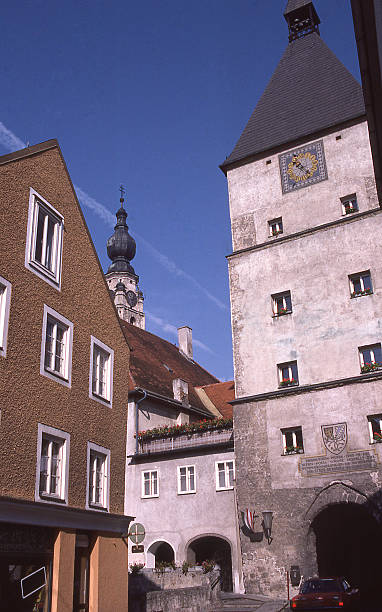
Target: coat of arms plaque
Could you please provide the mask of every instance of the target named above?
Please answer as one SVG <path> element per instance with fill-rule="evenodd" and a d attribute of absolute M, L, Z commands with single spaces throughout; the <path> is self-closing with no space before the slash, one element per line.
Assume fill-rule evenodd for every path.
<path fill-rule="evenodd" d="M 330 452 L 336 455 L 340 454 L 345 448 L 347 443 L 347 423 L 338 423 L 340 424 L 329 425 L 325 425 L 321 426 L 322 432 L 323 441 L 326 448 Z"/>

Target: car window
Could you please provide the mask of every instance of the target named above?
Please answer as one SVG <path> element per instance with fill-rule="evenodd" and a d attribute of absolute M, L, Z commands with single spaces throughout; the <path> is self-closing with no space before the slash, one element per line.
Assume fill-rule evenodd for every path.
<path fill-rule="evenodd" d="M 341 587 L 337 580 L 329 579 L 315 579 L 313 580 L 308 580 L 303 583 L 301 590 L 301 594 L 313 593 L 317 592 L 322 593 L 337 592 L 341 592 Z"/>

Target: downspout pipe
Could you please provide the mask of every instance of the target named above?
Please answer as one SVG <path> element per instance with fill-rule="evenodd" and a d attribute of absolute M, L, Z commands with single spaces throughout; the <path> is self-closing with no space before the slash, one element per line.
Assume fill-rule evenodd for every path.
<path fill-rule="evenodd" d="M 139 426 L 139 404 L 146 399 L 147 395 L 147 392 L 143 389 L 141 388 L 137 388 L 134 390 L 143 394 L 142 397 L 135 402 L 135 416 L 136 444 L 135 453 L 138 454 L 139 446 L 138 434 Z"/>

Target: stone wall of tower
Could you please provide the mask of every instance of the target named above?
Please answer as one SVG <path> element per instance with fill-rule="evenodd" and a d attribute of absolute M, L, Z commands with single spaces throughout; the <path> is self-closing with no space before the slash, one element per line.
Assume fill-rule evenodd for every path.
<path fill-rule="evenodd" d="M 145 330 L 144 298 L 143 295 L 138 286 L 138 277 L 125 272 L 112 272 L 105 275 L 105 276 L 109 289 L 114 292 L 114 301 L 120 318 Z M 137 301 L 136 305 L 133 307 L 128 303 L 127 296 L 127 291 L 131 291 L 136 295 Z M 123 291 L 117 291 L 117 283 L 123 283 L 125 290 Z"/>
<path fill-rule="evenodd" d="M 236 482 L 239 518 L 242 524 L 242 512 L 249 508 L 261 516 L 263 510 L 274 511 L 273 541 L 268 545 L 257 518 L 257 536 L 251 539 L 242 528 L 241 542 L 245 587 L 247 591 L 287 597 L 287 571 L 297 564 L 305 577 L 317 573 L 317 556 L 313 522 L 323 509 L 342 503 L 363 507 L 381 527 L 382 505 L 382 446 L 371 439 L 368 417 L 382 413 L 379 400 L 382 384 L 382 371 L 362 375 L 358 347 L 382 342 L 382 214 L 376 194 L 366 123 L 362 122 L 329 132 L 323 137 L 328 180 L 282 195 L 278 155 L 268 156 L 228 171 L 228 178 L 234 252 L 229 258 L 229 266 L 235 378 L 237 402 L 234 409 L 235 448 L 237 471 Z M 325 447 L 322 427 L 342 423 L 346 426 L 346 441 L 340 453 L 334 455 Z M 373 286 L 373 294 L 352 298 L 349 275 L 370 270 Z M 277 364 L 297 360 L 299 386 L 280 390 Z M 283 431 L 301 427 L 303 439 L 302 453 L 284 453 Z M 292 313 L 275 317 L 271 295 L 291 291 Z M 345 215 L 340 198 L 356 193 L 359 212 Z M 268 221 L 279 217 L 283 219 L 284 233 L 275 238 L 269 236 Z"/>
<path fill-rule="evenodd" d="M 327 135 L 323 140 L 329 179 L 282 196 L 278 156 L 262 159 L 229 171 L 228 176 L 233 243 L 237 251 L 246 244 L 247 251 L 229 257 L 229 264 L 236 396 L 242 396 L 273 391 L 278 385 L 276 364 L 298 359 L 300 384 L 309 384 L 359 374 L 357 347 L 379 341 L 379 326 L 382 322 L 376 314 L 382 309 L 382 294 L 379 290 L 379 280 L 382 276 L 380 222 L 366 122 Z M 351 300 L 348 275 L 368 270 L 376 281 L 374 294 L 366 299 Z M 290 290 L 293 314 L 283 317 L 273 317 L 271 295 Z M 360 216 L 343 214 L 341 198 L 356 193 Z M 284 232 L 279 238 L 269 237 L 268 220 L 282 216 Z M 343 137 L 336 141 L 338 133 Z M 272 158 L 272 164 L 265 163 Z"/>

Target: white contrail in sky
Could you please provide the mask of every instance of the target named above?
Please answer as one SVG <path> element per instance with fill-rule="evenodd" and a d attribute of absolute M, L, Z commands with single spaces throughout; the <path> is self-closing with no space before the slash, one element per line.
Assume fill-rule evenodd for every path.
<path fill-rule="evenodd" d="M 226 310 L 227 306 L 204 287 L 192 276 L 177 266 L 177 264 L 155 248 L 140 235 L 135 232 L 133 233 L 138 239 L 158 262 L 173 275 L 183 278 L 193 285 L 200 291 L 205 294 L 207 298 L 222 310 Z M 91 210 L 106 223 L 113 228 L 115 224 L 115 217 L 104 205 L 97 201 L 79 187 L 74 185 L 78 198 L 83 205 Z M 0 121 L 0 143 L 11 152 L 26 147 L 25 143 L 9 130 Z M 210 350 L 206 346 L 204 350 Z"/>
<path fill-rule="evenodd" d="M 177 328 L 173 325 L 167 322 L 161 318 L 152 314 L 152 313 L 145 311 L 147 318 L 154 323 L 161 329 L 165 332 L 171 333 L 173 335 L 177 337 L 178 336 L 178 332 Z M 214 352 L 206 345 L 197 339 L 193 338 L 192 342 L 196 346 L 209 353 L 214 354 Z"/>
<path fill-rule="evenodd" d="M 13 133 L 5 127 L 5 125 L 0 121 L 0 140 L 1 144 L 11 152 L 21 149 L 26 147 L 26 144 Z"/>

